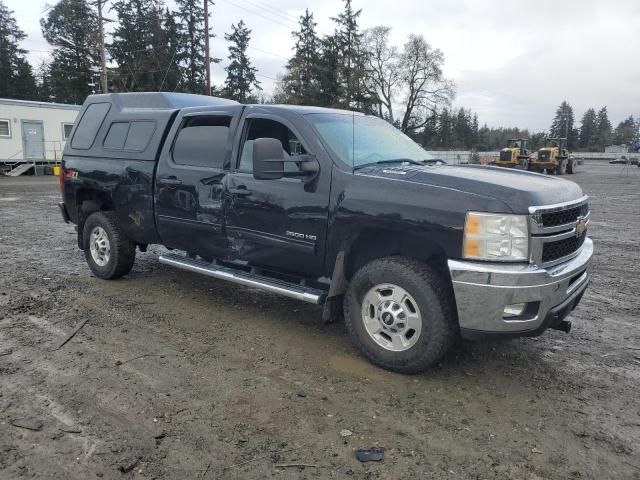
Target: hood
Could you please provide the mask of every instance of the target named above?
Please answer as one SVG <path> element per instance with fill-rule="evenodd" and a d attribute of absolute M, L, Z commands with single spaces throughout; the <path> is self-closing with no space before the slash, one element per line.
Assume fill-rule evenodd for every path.
<path fill-rule="evenodd" d="M 388 178 L 466 192 L 499 200 L 508 205 L 514 213 L 528 213 L 528 207 L 555 204 L 580 199 L 583 195 L 581 188 L 573 182 L 557 177 L 514 169 L 474 165 L 410 166 L 372 166 L 358 171 L 359 174 Z"/>

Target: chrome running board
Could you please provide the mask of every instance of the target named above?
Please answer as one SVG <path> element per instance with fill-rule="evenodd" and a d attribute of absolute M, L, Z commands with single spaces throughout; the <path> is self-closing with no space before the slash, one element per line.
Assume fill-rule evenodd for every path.
<path fill-rule="evenodd" d="M 250 287 L 257 288 L 291 298 L 315 304 L 324 303 L 327 292 L 319 289 L 310 288 L 303 285 L 289 282 L 233 268 L 186 257 L 181 255 L 171 253 L 158 257 L 161 263 L 204 275 Z"/>

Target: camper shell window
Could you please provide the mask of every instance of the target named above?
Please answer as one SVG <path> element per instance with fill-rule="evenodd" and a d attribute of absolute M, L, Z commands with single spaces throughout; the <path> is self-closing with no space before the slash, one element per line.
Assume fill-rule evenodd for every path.
<path fill-rule="evenodd" d="M 97 134 L 111 106 L 111 103 L 95 103 L 89 105 L 81 118 L 72 140 L 72 147 L 75 149 L 86 150 L 91 148 L 95 140 Z"/>

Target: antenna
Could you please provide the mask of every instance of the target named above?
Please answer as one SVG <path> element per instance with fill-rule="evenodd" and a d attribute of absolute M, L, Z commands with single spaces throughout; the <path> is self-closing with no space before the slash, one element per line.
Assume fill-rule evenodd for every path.
<path fill-rule="evenodd" d="M 355 111 L 352 111 L 352 168 L 355 167 Z"/>

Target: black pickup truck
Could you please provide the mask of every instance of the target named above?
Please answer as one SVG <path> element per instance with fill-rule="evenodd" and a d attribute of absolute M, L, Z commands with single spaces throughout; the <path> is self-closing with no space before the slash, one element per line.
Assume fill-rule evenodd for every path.
<path fill-rule="evenodd" d="M 64 220 L 77 224 L 77 240 L 94 275 L 105 280 L 120 277 L 131 271 L 137 249 L 144 252 L 149 244 L 161 244 L 169 250 L 158 259 L 165 264 L 324 306 L 324 321 L 343 317 L 352 340 L 370 361 L 391 370 L 408 373 L 423 370 L 438 361 L 457 337 L 472 338 L 537 335 L 550 327 L 568 332 L 571 325 L 566 318 L 579 302 L 589 282 L 593 245 L 586 233 L 590 215 L 586 196 L 576 184 L 566 180 L 522 171 L 480 166 L 442 165 L 406 136 L 381 119 L 352 112 L 304 106 L 246 105 L 214 97 L 159 93 L 91 95 L 84 104 L 64 151 L 60 181 L 63 200 L 60 206 Z"/>

